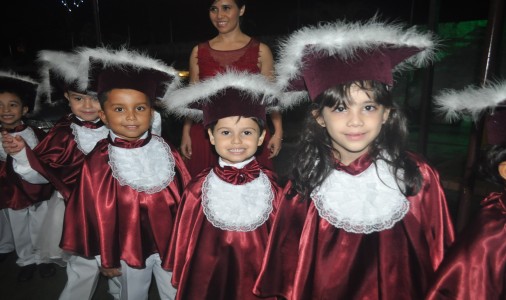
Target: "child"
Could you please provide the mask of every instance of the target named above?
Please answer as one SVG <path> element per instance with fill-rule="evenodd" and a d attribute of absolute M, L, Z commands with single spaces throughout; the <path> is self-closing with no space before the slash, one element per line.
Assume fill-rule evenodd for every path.
<path fill-rule="evenodd" d="M 113 51 L 102 49 L 89 59 L 90 89 L 98 94 L 101 107 L 99 116 L 109 129 L 109 137 L 98 142 L 94 150 L 85 158 L 77 186 L 67 206 L 64 230 L 61 244 L 62 248 L 86 257 L 97 257 L 102 274 L 116 280 L 120 285 L 120 299 L 146 299 L 153 273 L 162 299 L 173 299 L 175 291 L 169 283 L 171 279 L 166 254 L 168 250 L 177 209 L 183 188 L 189 180 L 189 175 L 179 154 L 162 139 L 149 131 L 153 115 L 152 103 L 167 90 L 177 86 L 178 79 L 176 71 L 160 62 L 127 50 Z"/>
<path fill-rule="evenodd" d="M 43 225 L 46 230 L 43 235 L 40 246 L 40 254 L 44 257 L 56 261 L 63 258 L 67 261 L 67 282 L 59 299 L 90 299 L 95 288 L 99 272 L 95 259 L 88 259 L 78 256 L 64 257 L 59 247 L 61 237 L 65 207 L 64 202 L 68 201 L 70 194 L 75 187 L 85 155 L 92 150 L 97 142 L 107 136 L 108 130 L 100 120 L 98 116 L 100 106 L 97 98 L 87 94 L 86 89 L 78 87 L 84 73 L 79 70 L 81 60 L 79 56 L 70 53 L 50 51 L 40 51 L 38 57 L 42 81 L 40 91 L 41 97 L 45 97 L 47 102 L 54 106 L 63 101 L 68 103 L 71 112 L 59 120 L 51 129 L 46 137 L 33 150 L 28 147 L 12 155 L 14 159 L 16 172 L 29 182 L 38 183 L 50 181 L 55 187 L 57 191 L 51 198 L 49 202 L 50 209 Z"/>
<path fill-rule="evenodd" d="M 427 299 L 484 299 L 491 300 L 506 299 L 506 245 L 505 241 L 506 235 L 506 195 L 505 191 L 506 185 L 506 144 L 492 146 L 486 151 L 480 166 L 481 175 L 487 180 L 502 188 L 501 192 L 491 192 L 481 203 L 481 209 L 470 224 L 465 228 L 449 251 L 437 272 L 436 277 L 429 291 Z M 471 113 L 475 119 L 482 112 L 487 109 L 499 108 L 506 99 L 506 82 L 495 84 L 488 84 L 481 88 L 469 87 L 462 91 L 444 91 L 435 98 L 439 111 L 443 111 L 449 119 L 458 118 L 461 114 Z"/>
<path fill-rule="evenodd" d="M 5 143 L 13 136 L 24 138 L 30 147 L 34 147 L 46 135 L 41 129 L 24 124 L 23 119 L 29 112 L 33 113 L 38 83 L 29 78 L 10 73 L 0 72 L 0 122 L 2 135 L 1 140 L 5 147 L 0 147 L 0 206 L 2 216 L 6 217 L 13 231 L 7 237 L 13 236 L 14 245 L 18 256 L 17 263 L 21 268 L 17 278 L 20 283 L 32 279 L 37 264 L 41 263 L 39 256 L 35 253 L 36 249 L 35 242 L 39 234 L 40 225 L 47 212 L 47 202 L 53 189 L 49 184 L 39 185 L 31 184 L 23 180 L 14 172 L 12 159 L 9 155 L 9 145 Z M 42 264 L 39 269 L 41 277 L 53 276 L 54 272 L 49 265 Z M 7 208 L 8 218 L 3 210 Z"/>
<path fill-rule="evenodd" d="M 365 23 L 350 23 L 340 22 L 302 29 L 288 37 L 280 51 L 280 60 L 276 66 L 279 83 L 288 91 L 283 103 L 290 105 L 309 94 L 311 104 L 290 175 L 290 180 L 285 189 L 287 197 L 280 206 L 271 234 L 263 267 L 255 287 L 255 293 L 262 296 L 276 295 L 290 299 L 421 299 L 427 290 L 428 281 L 442 260 L 445 248 L 454 240 L 452 225 L 438 174 L 421 157 L 406 151 L 407 123 L 392 100 L 390 92 L 393 82 L 392 69 L 401 67 L 405 61 L 420 64 L 429 59 L 433 53 L 433 41 L 430 34 L 421 34 L 412 29 L 405 31 L 399 26 L 380 22 L 375 18 Z"/>
<path fill-rule="evenodd" d="M 168 104 L 170 109 L 178 111 L 184 116 L 203 114 L 203 123 L 207 130 L 211 142 L 219 156 L 219 165 L 205 170 L 192 180 L 185 190 L 177 218 L 173 248 L 174 270 L 172 283 L 178 288 L 177 299 L 224 299 L 260 299 L 252 293 L 253 285 L 260 269 L 268 236 L 281 194 L 275 180 L 275 174 L 257 162 L 254 155 L 258 147 L 264 142 L 266 116 L 265 107 L 273 104 L 268 100 L 278 92 L 267 79 L 259 74 L 252 74 L 228 72 L 174 92 L 168 96 Z M 190 108 L 200 103 L 200 110 Z"/>

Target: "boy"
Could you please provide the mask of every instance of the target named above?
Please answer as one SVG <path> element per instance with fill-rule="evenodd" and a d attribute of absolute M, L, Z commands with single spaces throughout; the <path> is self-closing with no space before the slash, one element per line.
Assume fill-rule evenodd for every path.
<path fill-rule="evenodd" d="M 40 51 L 38 55 L 40 66 L 39 72 L 42 79 L 40 91 L 40 97 L 45 99 L 52 107 L 67 102 L 71 112 L 60 119 L 51 129 L 46 137 L 34 148 L 24 147 L 24 141 L 19 139 L 13 145 L 19 144 L 17 149 L 13 149 L 14 167 L 15 171 L 24 179 L 33 183 L 51 182 L 57 189 L 48 202 L 49 210 L 43 224 L 43 237 L 39 239 L 40 254 L 43 259 L 57 262 L 62 264 L 67 263 L 67 283 L 59 299 L 90 299 L 96 286 L 99 271 L 95 260 L 73 255 L 66 258 L 59 246 L 61 237 L 65 204 L 76 184 L 77 177 L 80 172 L 85 155 L 94 148 L 96 142 L 106 137 L 108 130 L 98 117 L 99 103 L 97 98 L 87 94 L 86 88 L 80 88 L 78 84 L 82 78 L 80 70 L 81 60 L 79 56 L 70 53 L 51 51 Z"/>
<path fill-rule="evenodd" d="M 94 150 L 85 158 L 78 185 L 67 206 L 63 236 L 61 245 L 63 249 L 88 257 L 97 257 L 102 274 L 115 280 L 120 287 L 120 299 L 146 299 L 153 273 L 162 299 L 172 299 L 176 291 L 169 284 L 171 277 L 166 256 L 171 237 L 176 212 L 183 188 L 189 180 L 189 175 L 179 154 L 162 138 L 149 132 L 154 111 L 152 105 L 157 97 L 161 97 L 166 90 L 177 86 L 178 80 L 176 71 L 160 62 L 127 50 L 109 51 L 103 49 L 89 58 L 90 89 L 97 93 L 101 104 L 100 117 L 109 129 L 109 137 L 98 142 Z"/>
<path fill-rule="evenodd" d="M 252 292 L 253 285 L 260 269 L 269 231 L 281 195 L 273 172 L 259 164 L 254 156 L 265 137 L 266 111 L 264 107 L 273 103 L 269 100 L 276 95 L 277 90 L 266 78 L 258 74 L 228 72 L 198 83 L 170 94 L 166 97 L 168 107 L 181 115 L 190 116 L 203 115 L 203 123 L 207 130 L 211 142 L 219 156 L 219 165 L 205 170 L 192 180 L 184 192 L 176 223 L 175 237 L 171 252 L 174 268 L 172 284 L 178 289 L 177 299 L 258 299 Z M 200 110 L 191 107 L 202 102 Z"/>
<path fill-rule="evenodd" d="M 52 190 L 51 186 L 47 184 L 41 185 L 31 184 L 22 180 L 14 171 L 12 158 L 8 156 L 9 146 L 5 142 L 15 136 L 24 138 L 30 147 L 34 147 L 46 134 L 40 129 L 25 125 L 22 120 L 34 107 L 38 83 L 29 78 L 10 73 L 1 72 L 0 77 L 0 120 L 2 136 L 2 144 L 7 147 L 0 147 L 0 209 L 7 209 L 7 214 L 11 225 L 14 244 L 18 257 L 17 264 L 22 267 L 17 278 L 20 283 L 31 279 L 36 268 L 36 264 L 40 264 L 39 256 L 35 252 L 36 248 L 35 242 L 39 233 L 41 223 L 47 212 L 47 201 Z M 41 277 L 48 277 L 54 275 L 54 269 L 44 263 L 39 269 Z M 6 216 L 3 210 L 1 215 Z"/>

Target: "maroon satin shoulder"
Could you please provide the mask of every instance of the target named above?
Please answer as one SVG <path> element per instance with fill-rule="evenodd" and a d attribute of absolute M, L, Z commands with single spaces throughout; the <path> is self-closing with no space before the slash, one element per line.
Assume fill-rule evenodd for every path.
<path fill-rule="evenodd" d="M 273 226 L 263 266 L 254 290 L 257 295 L 266 296 L 276 296 L 293 299 L 422 299 L 427 290 L 429 282 L 443 258 L 446 248 L 450 246 L 454 239 L 453 227 L 438 173 L 421 160 L 413 157 L 417 162 L 424 179 L 422 188 L 417 195 L 409 197 L 410 209 L 406 216 L 390 229 L 368 234 L 357 234 L 338 229 L 320 217 L 312 201 L 296 195 L 283 201 Z M 295 194 L 288 183 L 283 194 L 288 195 Z M 367 163 L 357 163 L 365 168 Z"/>
<path fill-rule="evenodd" d="M 482 201 L 482 208 L 473 221 L 466 227 L 450 250 L 437 272 L 436 278 L 429 291 L 427 299 L 490 300 L 506 299 L 506 193 L 492 193 Z"/>
<path fill-rule="evenodd" d="M 5 162 L 0 162 L 0 209 L 9 208 L 16 210 L 20 210 L 42 201 L 47 200 L 50 198 L 53 188 L 50 184 L 32 184 L 25 181 L 14 171 L 12 157 L 8 156 Z M 34 132 L 38 140 L 41 141 L 46 135 L 44 131 L 36 127 L 21 125 L 10 132 L 16 132 L 24 130 L 26 127 L 30 127 Z"/>
<path fill-rule="evenodd" d="M 69 197 L 71 192 L 75 187 L 76 183 L 85 155 L 79 150 L 70 126 L 73 122 L 77 124 L 79 120 L 75 118 L 75 116 L 71 114 L 58 121 L 43 140 L 32 151 L 27 147 L 27 154 L 31 167 L 51 182 L 57 190 L 61 193 L 66 201 Z"/>
<path fill-rule="evenodd" d="M 167 187 L 158 193 L 150 194 L 139 192 L 126 185 L 122 187 L 113 176 L 109 163 L 109 155 L 108 151 L 109 139 L 99 141 L 93 151 L 89 153 L 84 162 L 79 182 L 67 205 L 65 216 L 63 236 L 61 244 L 62 249 L 88 257 L 101 255 L 102 266 L 106 268 L 113 268 L 120 267 L 120 260 L 124 260 L 128 265 L 137 268 L 145 267 L 145 259 L 154 253 L 159 253 L 162 260 L 162 267 L 169 270 L 169 263 L 166 258 L 171 240 L 174 221 L 184 186 L 189 182 L 190 176 L 179 154 L 171 147 L 176 164 L 175 168 L 176 174 L 173 180 Z"/>
<path fill-rule="evenodd" d="M 175 237 L 170 257 L 173 261 L 173 284 L 178 287 L 177 299 L 201 299 L 218 300 L 241 299 L 245 300 L 258 299 L 252 292 L 253 285 L 259 272 L 267 243 L 268 235 L 282 195 L 274 180 L 274 173 L 262 167 L 262 170 L 271 180 L 275 197 L 273 211 L 269 219 L 261 226 L 251 232 L 241 232 L 227 231 L 216 228 L 209 222 L 203 212 L 201 204 L 201 193 L 202 185 L 209 171 L 202 173 L 190 183 L 184 192 L 176 221 Z M 223 173 L 237 172 L 237 176 L 228 176 L 230 182 L 238 180 L 244 172 L 252 171 L 247 177 L 258 177 L 259 166 L 256 161 L 240 171 L 234 168 L 222 169 Z"/>

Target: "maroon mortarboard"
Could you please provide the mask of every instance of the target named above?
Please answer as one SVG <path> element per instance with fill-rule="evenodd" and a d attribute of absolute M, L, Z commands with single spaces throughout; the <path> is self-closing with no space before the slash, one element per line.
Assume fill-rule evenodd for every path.
<path fill-rule="evenodd" d="M 266 121 L 266 112 L 275 108 L 277 99 L 279 95 L 279 89 L 262 74 L 253 74 L 245 72 L 240 72 L 229 70 L 226 72 L 215 76 L 200 82 L 192 84 L 187 87 L 168 93 L 163 100 L 169 112 L 182 117 L 189 117 L 194 119 L 203 121 L 205 127 L 222 118 L 233 116 L 255 117 Z"/>
<path fill-rule="evenodd" d="M 163 97 L 165 93 L 179 86 L 180 80 L 176 70 L 160 61 L 137 52 L 125 49 L 117 50 L 116 51 L 103 48 L 92 49 L 84 48 L 78 53 L 85 59 L 87 56 L 89 61 L 88 72 L 88 82 L 81 83 L 81 87 L 85 87 L 90 91 L 99 94 L 114 89 L 133 89 L 142 92 L 154 101 Z M 85 65 L 82 69 L 86 69 Z"/>
<path fill-rule="evenodd" d="M 431 60 L 434 56 L 435 42 L 432 33 L 418 33 L 414 27 L 405 30 L 401 25 L 378 22 L 377 17 L 363 23 L 353 23 L 339 22 L 304 28 L 294 33 L 281 42 L 278 60 L 275 67 L 278 83 L 285 92 L 280 105 L 289 107 L 308 97 L 312 100 L 329 88 L 336 85 L 361 80 L 375 80 L 390 86 L 394 83 L 393 72 L 412 66 L 422 66 Z"/>
<path fill-rule="evenodd" d="M 4 71 L 0 71 L 0 90 L 7 92 L 15 93 L 21 100 L 25 106 L 29 107 L 29 112 L 32 114 L 36 113 L 39 109 L 36 100 L 37 91 L 39 83 L 31 78 L 29 77 L 20 75 L 12 72 Z"/>

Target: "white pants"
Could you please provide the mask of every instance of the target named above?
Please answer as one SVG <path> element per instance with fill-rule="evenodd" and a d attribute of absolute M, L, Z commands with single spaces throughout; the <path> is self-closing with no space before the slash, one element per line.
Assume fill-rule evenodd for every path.
<path fill-rule="evenodd" d="M 65 266 L 64 259 L 68 259 L 68 256 L 64 255 L 63 251 L 59 246 L 62 234 L 65 209 L 65 204 L 60 192 L 54 191 L 51 197 L 47 202 L 48 211 L 42 223 L 39 235 L 35 245 L 38 251 L 41 262 L 46 263 L 56 263 L 61 266 Z"/>
<path fill-rule="evenodd" d="M 126 300 L 147 300 L 152 277 L 154 275 L 161 300 L 175 300 L 176 290 L 171 283 L 172 273 L 161 268 L 161 260 L 158 254 L 153 254 L 145 260 L 146 267 L 142 269 L 133 268 L 128 266 L 124 261 L 121 261 L 121 269 L 122 275 L 109 280 L 109 291 L 115 299 Z M 97 259 L 100 265 L 100 257 L 97 257 Z M 119 292 L 119 295 L 114 292 Z M 113 287 L 114 284 L 116 288 Z"/>
<path fill-rule="evenodd" d="M 18 258 L 16 263 L 20 266 L 24 266 L 36 263 L 40 263 L 34 244 L 38 238 L 39 230 L 47 212 L 47 205 L 46 200 L 24 209 L 16 210 L 8 209 L 9 218 L 11 226 L 16 251 Z"/>
<path fill-rule="evenodd" d="M 14 243 L 11 226 L 10 223 L 8 216 L 8 211 L 7 209 L 3 209 L 1 210 L 0 211 L 0 254 L 12 252 L 15 248 Z"/>
<path fill-rule="evenodd" d="M 99 270 L 97 262 L 94 258 L 90 259 L 73 255 L 68 259 L 66 268 L 67 276 L 67 282 L 59 298 L 61 300 L 72 300 L 77 299 L 82 300 L 91 299 L 95 291 L 99 277 Z"/>

